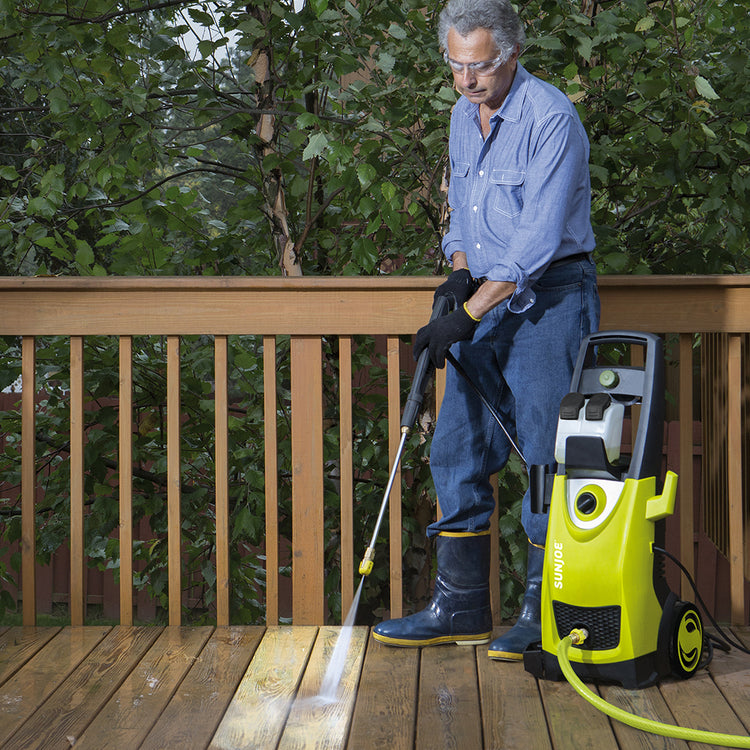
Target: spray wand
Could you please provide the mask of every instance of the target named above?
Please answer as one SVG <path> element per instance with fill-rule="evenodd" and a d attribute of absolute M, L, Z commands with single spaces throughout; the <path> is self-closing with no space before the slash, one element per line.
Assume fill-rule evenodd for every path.
<path fill-rule="evenodd" d="M 415 373 L 402 415 L 400 426 L 401 438 L 388 482 L 386 486 L 371 541 L 359 566 L 359 575 L 368 576 L 374 567 L 375 544 L 387 505 L 391 490 L 395 480 L 403 451 L 408 437 L 421 409 L 425 390 L 428 379 L 432 373 L 432 368 L 429 356 L 429 352 L 426 348 L 421 353 L 417 362 Z M 441 296 L 436 299 L 432 311 L 430 322 L 449 312 L 450 304 L 448 298 Z"/>

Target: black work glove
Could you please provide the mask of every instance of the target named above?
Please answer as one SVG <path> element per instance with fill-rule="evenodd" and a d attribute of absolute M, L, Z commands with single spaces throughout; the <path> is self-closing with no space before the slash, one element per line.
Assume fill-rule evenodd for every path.
<path fill-rule="evenodd" d="M 451 308 L 455 310 L 459 308 L 473 295 L 479 285 L 472 276 L 468 269 L 460 269 L 452 272 L 448 277 L 447 280 L 436 289 L 434 296 L 433 304 L 440 296 L 448 298 L 451 304 Z"/>
<path fill-rule="evenodd" d="M 446 354 L 451 345 L 458 341 L 471 339 L 478 322 L 469 315 L 462 305 L 451 313 L 433 320 L 419 330 L 416 335 L 414 349 L 414 358 L 418 359 L 425 347 L 429 350 L 429 358 L 433 365 L 439 369 L 445 367 Z"/>

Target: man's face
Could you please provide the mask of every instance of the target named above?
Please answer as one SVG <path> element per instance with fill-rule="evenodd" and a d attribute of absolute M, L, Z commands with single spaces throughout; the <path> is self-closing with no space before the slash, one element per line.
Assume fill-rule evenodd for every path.
<path fill-rule="evenodd" d="M 511 86 L 515 74 L 518 55 L 517 48 L 508 60 L 491 73 L 483 75 L 465 66 L 461 72 L 452 71 L 456 88 L 472 102 L 488 107 L 492 112 L 500 108 Z M 489 61 L 497 58 L 500 53 L 496 46 L 488 29 L 477 28 L 466 36 L 462 36 L 452 27 L 447 36 L 447 53 L 450 60 L 455 63 L 473 63 Z"/>

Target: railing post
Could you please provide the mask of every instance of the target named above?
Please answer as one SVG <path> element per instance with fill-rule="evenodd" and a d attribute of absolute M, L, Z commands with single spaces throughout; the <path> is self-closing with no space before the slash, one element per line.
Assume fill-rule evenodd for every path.
<path fill-rule="evenodd" d="M 229 597 L 230 589 L 229 556 L 229 503 L 228 474 L 229 470 L 228 455 L 228 344 L 226 336 L 216 336 L 214 340 L 215 394 L 214 410 L 215 424 L 215 466 L 216 580 L 217 626 L 229 626 Z"/>
<path fill-rule="evenodd" d="M 83 625 L 85 620 L 86 596 L 84 581 L 85 564 L 84 559 L 84 462 L 83 447 L 84 443 L 83 336 L 72 336 L 70 340 L 70 532 L 70 607 L 71 625 L 78 626 Z"/>
<path fill-rule="evenodd" d="M 279 541 L 278 514 L 278 453 L 277 434 L 276 341 L 275 336 L 263 336 L 264 435 L 265 453 L 265 514 L 266 592 L 266 625 L 277 625 L 279 618 Z"/>
<path fill-rule="evenodd" d="M 389 520 L 390 593 L 390 612 L 392 618 L 400 618 L 403 613 L 403 566 L 401 473 L 400 468 L 396 473 L 388 502 Z M 401 437 L 400 424 L 401 419 L 399 341 L 398 337 L 388 336 L 387 341 L 387 374 L 389 441 L 389 466 L 394 466 Z"/>
<path fill-rule="evenodd" d="M 729 519 L 729 549 L 731 604 L 731 624 L 744 625 L 745 615 L 744 542 L 744 505 L 742 491 L 742 370 L 741 347 L 742 342 L 740 334 L 730 334 L 728 342 L 727 363 L 727 456 Z"/>
<path fill-rule="evenodd" d="M 167 337 L 167 464 L 168 484 L 167 493 L 168 515 L 168 586 L 169 612 L 168 617 L 169 625 L 177 626 L 181 625 L 182 590 L 181 583 L 181 518 L 180 507 L 181 493 L 180 438 L 180 341 L 179 336 L 172 335 Z"/>
<path fill-rule="evenodd" d="M 353 435 L 352 374 L 352 340 L 350 336 L 341 336 L 339 340 L 339 407 L 340 473 L 339 482 L 340 486 L 341 570 L 342 618 L 346 617 L 353 601 L 354 557 L 353 500 Z"/>
<path fill-rule="evenodd" d="M 120 625 L 131 626 L 133 623 L 133 538 L 132 485 L 133 472 L 132 461 L 132 429 L 133 425 L 132 412 L 132 336 L 122 336 L 119 340 L 119 452 L 118 460 L 119 478 L 119 539 L 120 561 Z"/>
<path fill-rule="evenodd" d="M 293 509 L 293 620 L 295 625 L 320 624 L 325 622 L 324 559 L 324 513 L 323 458 L 322 349 L 320 336 L 291 336 L 292 505 Z"/>
<path fill-rule="evenodd" d="M 694 524 L 693 520 L 694 506 L 693 483 L 693 333 L 684 333 L 679 335 L 679 481 L 678 488 L 680 499 L 680 559 L 692 577 L 695 578 L 694 561 Z M 687 580 L 681 576 L 681 598 L 686 601 L 694 601 L 694 593 Z"/>
<path fill-rule="evenodd" d="M 22 536 L 21 540 L 22 560 L 23 624 L 28 627 L 36 624 L 36 581 L 35 570 L 36 558 L 35 507 L 36 485 L 36 439 L 35 435 L 36 423 L 35 415 L 36 383 L 35 369 L 36 361 L 35 337 L 24 336 L 22 340 L 22 478 Z"/>

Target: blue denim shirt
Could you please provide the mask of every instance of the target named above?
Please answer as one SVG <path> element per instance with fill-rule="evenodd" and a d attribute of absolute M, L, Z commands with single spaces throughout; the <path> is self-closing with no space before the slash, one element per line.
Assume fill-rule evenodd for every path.
<path fill-rule="evenodd" d="M 573 105 L 562 92 L 532 75 L 519 64 L 511 88 L 501 107 L 490 120 L 490 133 L 486 140 L 482 136 L 478 105 L 461 96 L 452 113 L 449 141 L 451 173 L 448 197 L 451 210 L 449 230 L 443 240 L 443 250 L 449 261 L 456 251 L 465 251 L 472 276 L 496 281 L 511 281 L 517 286 L 507 306 L 511 312 L 522 312 L 534 304 L 535 296 L 532 286 L 552 261 L 573 254 L 592 251 L 595 245 L 590 219 L 589 145 L 583 126 Z"/>

